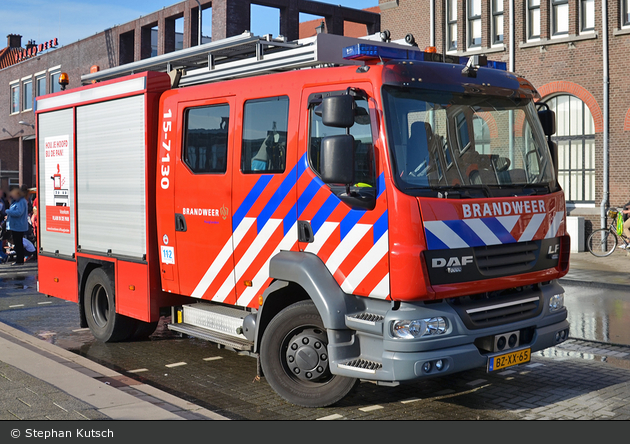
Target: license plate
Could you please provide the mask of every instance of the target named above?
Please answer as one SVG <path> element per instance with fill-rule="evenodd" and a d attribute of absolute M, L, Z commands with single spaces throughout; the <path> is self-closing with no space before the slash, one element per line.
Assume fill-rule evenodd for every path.
<path fill-rule="evenodd" d="M 531 349 L 527 348 L 512 352 L 511 352 L 496 356 L 489 357 L 488 362 L 488 372 L 492 372 L 517 365 L 526 363 L 531 361 Z"/>

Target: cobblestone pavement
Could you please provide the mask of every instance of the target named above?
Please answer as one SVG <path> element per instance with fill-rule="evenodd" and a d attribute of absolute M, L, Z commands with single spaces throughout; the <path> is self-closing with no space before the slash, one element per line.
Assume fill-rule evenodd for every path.
<path fill-rule="evenodd" d="M 110 418 L 96 410 L 93 406 L 76 399 L 62 391 L 45 382 L 41 381 L 10 365 L 0 362 L 0 420 L 104 420 Z"/>
<path fill-rule="evenodd" d="M 508 420 L 529 419 L 630 419 L 630 347 L 576 340 L 570 340 L 560 346 L 534 354 L 531 363 L 491 374 L 482 369 L 393 387 L 378 386 L 368 382 L 361 382 L 352 394 L 335 406 L 319 409 L 300 408 L 286 403 L 274 393 L 264 379 L 256 380 L 256 361 L 248 356 L 236 354 L 201 340 L 181 338 L 164 328 L 164 318 L 157 332 L 148 341 L 112 344 L 96 342 L 89 331 L 79 328 L 78 305 L 37 294 L 33 278 L 0 281 L 0 321 L 96 361 L 135 379 L 166 391 L 233 419 L 275 420 L 280 419 L 450 419 L 471 420 L 504 419 Z"/>

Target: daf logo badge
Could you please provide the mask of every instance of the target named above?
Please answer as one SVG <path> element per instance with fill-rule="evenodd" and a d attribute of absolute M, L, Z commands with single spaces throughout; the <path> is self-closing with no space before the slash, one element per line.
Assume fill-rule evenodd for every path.
<path fill-rule="evenodd" d="M 165 234 L 163 237 L 163 241 L 164 245 L 168 245 L 169 241 L 169 239 L 167 235 Z"/>
<path fill-rule="evenodd" d="M 447 273 L 451 274 L 454 273 L 460 273 L 463 271 L 463 267 L 473 263 L 473 256 L 464 256 L 460 258 L 459 257 L 441 258 L 432 258 L 432 268 L 445 268 Z"/>

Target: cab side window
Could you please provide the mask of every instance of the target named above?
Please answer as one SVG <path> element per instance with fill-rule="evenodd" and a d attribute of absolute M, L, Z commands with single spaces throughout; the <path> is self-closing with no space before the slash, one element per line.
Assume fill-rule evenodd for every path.
<path fill-rule="evenodd" d="M 191 108 L 185 112 L 185 139 L 182 156 L 182 160 L 194 174 L 219 173 L 225 173 L 227 169 L 227 150 L 229 119 L 229 104 Z"/>
<path fill-rule="evenodd" d="M 244 106 L 242 150 L 241 157 L 241 169 L 243 173 L 283 173 L 286 165 L 286 153 L 289 107 L 289 99 L 285 96 L 246 101 Z"/>
<path fill-rule="evenodd" d="M 376 182 L 374 160 L 374 154 L 371 124 L 368 103 L 365 99 L 358 99 L 356 102 L 356 108 L 355 123 L 350 129 L 350 134 L 355 138 L 355 185 L 361 187 L 367 186 L 372 187 L 376 187 Z M 322 139 L 328 136 L 346 134 L 345 128 L 336 128 L 323 125 L 321 116 L 318 116 L 315 110 L 315 106 L 311 106 L 310 115 L 310 132 L 309 155 L 311 167 L 319 176 L 320 172 L 320 152 Z"/>

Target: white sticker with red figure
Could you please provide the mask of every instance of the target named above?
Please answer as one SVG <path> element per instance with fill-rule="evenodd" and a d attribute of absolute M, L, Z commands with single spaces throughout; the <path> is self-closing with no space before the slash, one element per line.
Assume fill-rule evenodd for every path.
<path fill-rule="evenodd" d="M 70 152 L 70 135 L 62 135 L 64 136 L 47 137 L 44 139 L 45 151 L 44 170 L 45 168 L 45 177 L 48 182 L 45 187 L 44 204 L 46 208 L 46 231 L 69 234 L 71 231 L 70 208 L 70 184 L 69 180 Z"/>

